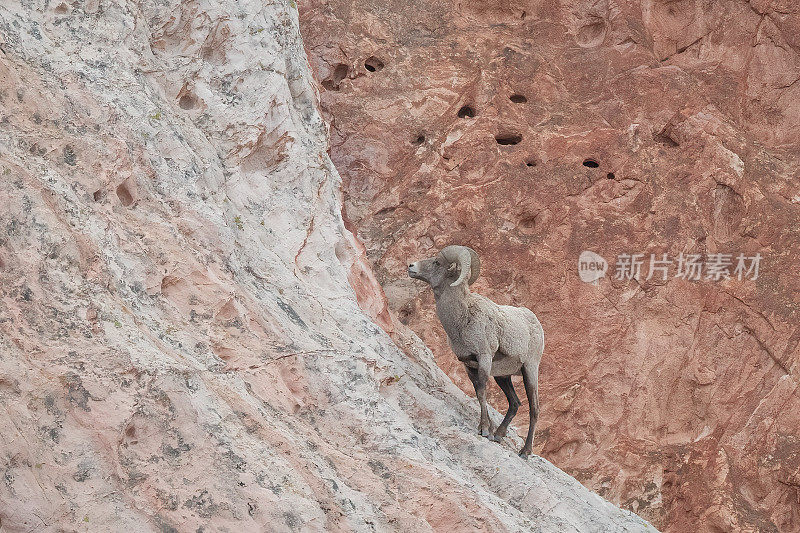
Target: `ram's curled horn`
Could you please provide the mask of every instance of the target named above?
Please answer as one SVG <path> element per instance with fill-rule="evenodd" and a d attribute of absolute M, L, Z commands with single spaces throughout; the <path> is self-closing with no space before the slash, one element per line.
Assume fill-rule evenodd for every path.
<path fill-rule="evenodd" d="M 461 284 L 467 277 L 469 286 L 479 277 L 480 271 L 480 260 L 476 252 L 472 249 L 465 246 L 451 245 L 442 249 L 440 253 L 447 261 L 458 263 L 460 273 L 458 279 L 450 285 L 455 286 Z"/>

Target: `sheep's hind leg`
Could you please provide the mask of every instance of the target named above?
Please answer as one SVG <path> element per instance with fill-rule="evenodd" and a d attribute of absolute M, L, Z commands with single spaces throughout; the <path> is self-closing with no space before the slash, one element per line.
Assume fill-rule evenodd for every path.
<path fill-rule="evenodd" d="M 529 427 L 524 447 L 519 453 L 521 457 L 525 458 L 532 453 L 532 447 L 535 428 L 538 418 L 539 407 L 538 398 L 538 368 L 532 369 L 525 365 L 522 370 L 523 380 L 529 404 L 530 412 L 530 420 Z"/>
<path fill-rule="evenodd" d="M 496 376 L 495 380 L 506 396 L 509 406 L 506 414 L 503 420 L 494 433 L 494 440 L 499 441 L 506 436 L 508 426 L 516 414 L 520 405 L 520 401 L 514 389 L 512 381 L 510 376 Z"/>

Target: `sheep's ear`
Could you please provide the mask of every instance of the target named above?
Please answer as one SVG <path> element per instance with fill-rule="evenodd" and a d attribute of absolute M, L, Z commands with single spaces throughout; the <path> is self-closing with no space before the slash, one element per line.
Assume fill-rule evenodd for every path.
<path fill-rule="evenodd" d="M 449 271 L 447 272 L 452 272 L 458 269 L 458 264 L 454 262 L 450 264 L 447 270 Z"/>

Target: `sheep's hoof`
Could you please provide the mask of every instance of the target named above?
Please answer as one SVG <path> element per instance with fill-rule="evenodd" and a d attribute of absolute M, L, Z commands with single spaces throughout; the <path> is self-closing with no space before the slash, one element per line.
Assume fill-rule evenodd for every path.
<path fill-rule="evenodd" d="M 508 431 L 501 431 L 497 430 L 499 431 L 495 431 L 493 440 L 497 441 L 498 442 L 502 440 L 506 435 Z"/>
<path fill-rule="evenodd" d="M 502 438 L 494 434 L 490 434 L 487 438 L 488 438 L 488 440 L 495 442 L 501 442 Z"/>
<path fill-rule="evenodd" d="M 492 436 L 491 432 L 488 431 L 490 430 L 482 429 L 479 432 L 481 436 L 491 440 Z"/>
<path fill-rule="evenodd" d="M 519 452 L 519 457 L 523 459 L 527 460 L 529 455 L 531 454 L 531 450 L 528 450 L 524 448 Z"/>

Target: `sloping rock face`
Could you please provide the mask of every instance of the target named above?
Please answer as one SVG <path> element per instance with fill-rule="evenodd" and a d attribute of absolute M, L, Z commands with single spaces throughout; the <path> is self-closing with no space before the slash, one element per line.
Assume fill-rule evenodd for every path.
<path fill-rule="evenodd" d="M 367 267 L 362 248 L 341 221 L 340 178 L 327 156 L 328 140 L 299 32 L 295 2 L 234 2 L 207 0 L 172 2 L 91 0 L 87 2 L 5 2 L 0 9 L 0 395 L 0 529 L 4 531 L 522 531 L 652 531 L 640 517 L 618 509 L 542 459 L 519 460 L 516 441 L 499 446 L 475 435 L 476 407 L 440 370 L 418 338 L 390 320 L 382 291 Z M 404 353 L 377 324 L 394 333 Z"/>
<path fill-rule="evenodd" d="M 315 0 L 301 4 L 301 24 L 313 68 L 321 82 L 322 109 L 332 123 L 332 159 L 344 177 L 345 214 L 362 239 L 392 308 L 433 350 L 439 363 L 466 392 L 472 389 L 434 317 L 431 291 L 406 278 L 405 265 L 451 243 L 469 244 L 480 253 L 485 270 L 473 288 L 503 304 L 528 305 L 544 323 L 546 344 L 541 373 L 542 412 L 537 447 L 542 455 L 612 501 L 635 511 L 666 531 L 797 531 L 800 527 L 800 366 L 800 231 L 800 6 L 784 0 L 697 2 L 687 0 L 519 2 L 398 2 Z M 679 254 L 762 255 L 759 274 L 725 280 L 676 278 Z M 577 271 L 581 251 L 593 251 L 609 261 L 609 273 L 595 285 L 582 282 Z M 618 255 L 645 253 L 640 279 L 615 279 Z M 674 260 L 665 280 L 660 271 L 647 280 L 650 254 Z M 495 386 L 494 405 L 505 407 L 505 399 Z"/>

